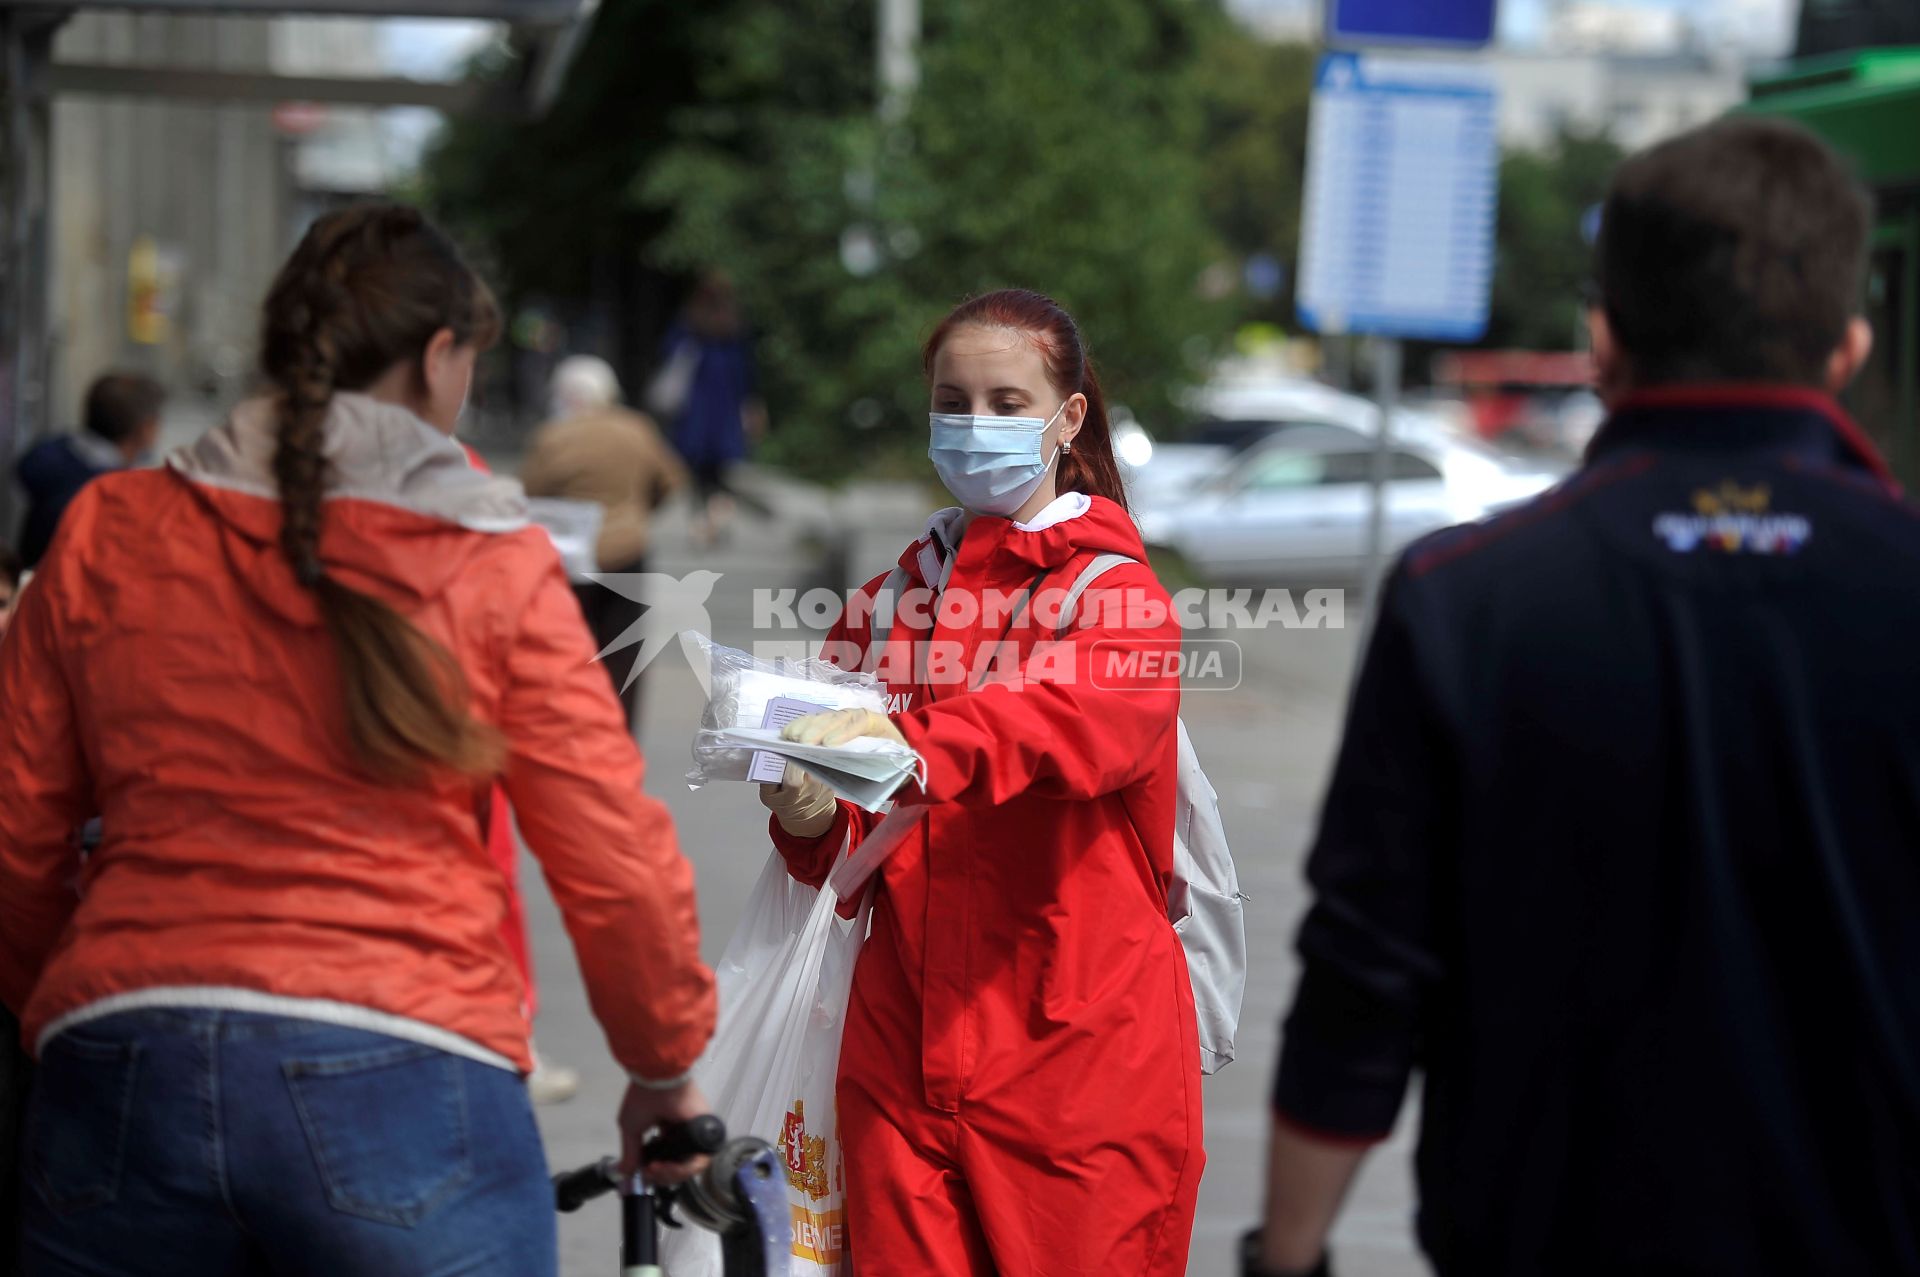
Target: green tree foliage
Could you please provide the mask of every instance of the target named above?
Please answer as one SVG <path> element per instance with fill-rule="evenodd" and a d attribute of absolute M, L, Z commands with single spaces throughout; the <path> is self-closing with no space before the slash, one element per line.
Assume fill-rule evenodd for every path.
<path fill-rule="evenodd" d="M 1308 44 L 1261 42 L 1238 27 L 1224 24 L 1211 32 L 1204 48 L 1201 82 L 1205 116 L 1203 200 L 1210 222 L 1237 266 L 1256 254 L 1270 254 L 1284 267 L 1288 284 L 1297 279 L 1310 104 L 1317 52 Z M 1294 320 L 1290 285 L 1270 300 L 1246 299 L 1241 318 L 1291 326 Z"/>
<path fill-rule="evenodd" d="M 926 241 L 905 272 L 915 292 L 939 304 L 968 291 L 1016 283 L 1052 293 L 1079 316 L 1105 370 L 1111 395 L 1151 417 L 1165 408 L 1168 390 L 1188 374 L 1182 349 L 1209 349 L 1225 318 L 1200 302 L 1196 286 L 1217 249 L 1193 193 L 1203 180 L 1201 119 L 1197 97 L 1200 38 L 1219 15 L 1191 0 L 1061 0 L 1040 7 L 1025 0 L 955 0 L 929 32 L 926 86 L 913 122 L 916 179 L 901 204 L 908 224 L 927 227 Z"/>
<path fill-rule="evenodd" d="M 699 69 L 694 58 L 701 25 L 689 18 L 695 7 L 664 0 L 614 0 L 599 11 L 589 44 L 574 64 L 563 92 L 545 115 L 528 119 L 502 112 L 480 113 L 454 121 L 427 155 L 426 194 L 438 213 L 486 251 L 510 294 L 588 295 L 610 262 L 630 258 L 659 232 L 663 218 L 625 195 L 634 174 L 653 164 L 668 141 L 666 124 L 671 113 L 694 96 Z M 506 49 L 484 53 L 470 72 L 513 98 L 530 68 Z"/>
<path fill-rule="evenodd" d="M 1581 320 L 1583 294 L 1591 276 L 1591 251 L 1581 228 L 1589 210 L 1601 202 L 1614 169 L 1625 153 L 1606 136 L 1563 132 L 1545 151 L 1509 151 L 1502 163 L 1497 258 L 1490 327 L 1484 344 L 1496 347 L 1569 350 L 1575 342 Z"/>
<path fill-rule="evenodd" d="M 1080 318 L 1113 397 L 1146 415 L 1161 413 L 1188 370 L 1182 354 L 1217 340 L 1223 318 L 1199 299 L 1196 286 L 1214 246 L 1193 194 L 1199 183 L 1198 41 L 1219 12 L 1194 0 L 927 0 L 919 84 L 902 121 L 884 125 L 875 118 L 870 0 L 809 0 L 753 11 L 748 31 L 717 32 L 700 105 L 682 112 L 682 141 L 640 183 L 645 202 L 671 214 L 655 253 L 683 270 L 718 263 L 737 276 L 762 336 L 761 361 L 776 415 L 775 456 L 796 467 L 845 472 L 851 449 L 918 450 L 926 402 L 917 349 L 942 314 L 964 295 L 1009 284 L 1049 291 Z"/>
<path fill-rule="evenodd" d="M 720 0 L 694 7 L 657 0 L 608 0 L 568 92 L 549 120 L 507 129 L 470 123 L 454 129 L 430 170 L 437 204 L 490 244 L 513 291 L 593 289 L 594 263 L 619 252 L 683 276 L 718 267 L 734 277 L 758 335 L 761 373 L 774 420 L 771 458 L 821 475 L 843 475 L 877 453 L 917 451 L 925 424 L 918 347 L 940 315 L 967 293 L 1011 284 L 1049 291 L 1080 318 L 1113 399 L 1153 419 L 1223 333 L 1228 315 L 1200 299 L 1196 285 L 1217 248 L 1196 192 L 1204 179 L 1201 49 L 1225 22 L 1214 0 L 925 0 L 920 82 L 902 119 L 882 125 L 876 114 L 873 0 Z"/>
<path fill-rule="evenodd" d="M 903 366 L 894 328 L 902 321 L 899 283 L 885 272 L 859 276 L 844 264 L 842 244 L 870 188 L 876 137 L 873 6 L 868 0 L 795 0 L 783 5 L 741 6 L 730 21 L 706 23 L 700 34 L 700 72 L 694 92 L 669 121 L 674 140 L 656 162 L 633 173 L 626 195 L 661 216 L 663 231 L 647 248 L 651 260 L 688 274 L 719 268 L 733 276 L 758 338 L 757 356 L 774 426 L 769 448 L 772 459 L 818 474 L 845 473 L 861 461 L 846 446 L 856 420 L 872 428 L 885 415 L 872 396 L 891 385 Z"/>

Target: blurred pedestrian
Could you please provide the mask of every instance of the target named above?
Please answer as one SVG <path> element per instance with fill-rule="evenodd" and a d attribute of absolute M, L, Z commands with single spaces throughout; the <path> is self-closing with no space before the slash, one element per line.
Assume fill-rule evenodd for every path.
<path fill-rule="evenodd" d="M 875 578 L 831 630 L 823 652 L 837 663 L 881 671 L 893 714 L 857 710 L 799 718 L 785 729 L 794 739 L 834 745 L 862 735 L 907 742 L 923 759 L 926 817 L 879 871 L 871 934 L 857 965 L 840 1057 L 838 1129 L 846 1149 L 848 1253 L 861 1277 L 982 1277 L 996 1273 L 1184 1275 L 1204 1157 L 1196 1017 L 1186 958 L 1168 919 L 1177 787 L 1178 677 L 1172 673 L 1117 677 L 1102 673 L 1179 649 L 1179 630 L 1128 512 L 1102 390 L 1075 320 L 1048 297 L 1007 289 L 964 301 L 934 332 L 925 348 L 933 467 L 956 499 L 903 554 L 893 630 L 876 643 L 873 606 L 888 577 Z M 874 830 L 876 818 L 790 767 L 786 784 L 762 786 L 774 841 L 795 878 L 816 886 Z M 1102 555 L 1127 558 L 1085 590 L 1071 627 L 1061 620 L 1064 596 Z"/>
<path fill-rule="evenodd" d="M 595 356 L 573 356 L 561 362 L 554 375 L 552 389 L 553 418 L 536 433 L 521 466 L 521 479 L 529 495 L 591 502 L 604 512 L 595 555 L 600 573 L 623 575 L 645 573 L 653 513 L 667 498 L 687 485 L 687 471 L 650 418 L 622 406 L 621 386 L 612 367 Z M 595 581 L 575 582 L 575 591 L 599 651 L 609 648 L 637 620 L 645 606 Z M 630 730 L 638 721 L 640 693 L 637 648 L 609 653 L 601 659 L 624 706 Z"/>
<path fill-rule="evenodd" d="M 1267 1225 L 1250 1243 L 1249 1273 L 1306 1272 L 1322 1259 L 1331 1222 L 1367 1149 L 1393 1128 L 1412 1070 L 1422 1070 L 1418 1234 L 1441 1277 L 1697 1273 L 1855 1277 L 1920 1271 L 1920 720 L 1920 520 L 1836 397 L 1867 360 L 1872 335 L 1862 315 L 1871 205 L 1843 162 L 1811 135 L 1785 123 L 1733 118 L 1681 136 L 1627 160 L 1604 201 L 1591 327 L 1598 382 L 1610 412 L 1577 478 L 1521 510 L 1416 543 L 1393 572 L 1355 693 L 1308 874 L 1317 898 L 1298 936 L 1303 965 L 1277 1073 Z"/>
<path fill-rule="evenodd" d="M 19 1013 L 41 1067 L 27 1121 L 24 1262 L 28 1276 L 84 1271 L 215 1277 L 297 1268 L 355 1273 L 554 1274 L 557 1266 L 551 1187 L 521 1076 L 530 1065 L 523 985 L 501 930 L 513 888 L 487 852 L 477 802 L 499 778 L 567 922 L 596 1012 L 631 1083 L 619 1120 L 630 1165 L 645 1129 L 707 1108 L 685 1075 L 712 1030 L 713 980 L 698 958 L 693 886 L 665 808 L 641 792 L 642 763 L 601 674 L 550 540 L 528 521 L 519 485 L 477 473 L 450 437 L 498 318 L 491 295 L 441 234 L 410 208 L 369 205 L 317 221 L 274 284 L 265 306 L 263 368 L 271 390 L 157 470 L 103 477 L 75 500 L 0 652 L 0 999 Z M 81 866 L 71 832 L 98 811 L 103 844 Z"/>
<path fill-rule="evenodd" d="M 20 555 L 28 569 L 34 567 L 45 553 L 69 503 L 87 483 L 98 476 L 141 463 L 151 453 L 158 440 L 166 396 L 163 386 L 149 377 L 131 373 L 111 373 L 98 378 L 87 391 L 81 431 L 48 438 L 27 452 L 17 466 L 17 475 L 30 500 L 20 540 Z"/>
<path fill-rule="evenodd" d="M 749 444 L 764 436 L 768 416 L 759 392 L 751 339 L 730 277 L 715 271 L 699 281 L 678 322 L 669 330 L 662 347 L 662 364 L 648 390 L 648 407 L 669 426 L 672 440 L 691 472 L 700 508 L 696 534 L 703 545 L 713 545 L 724 537 L 736 502 L 727 472 L 747 456 Z"/>

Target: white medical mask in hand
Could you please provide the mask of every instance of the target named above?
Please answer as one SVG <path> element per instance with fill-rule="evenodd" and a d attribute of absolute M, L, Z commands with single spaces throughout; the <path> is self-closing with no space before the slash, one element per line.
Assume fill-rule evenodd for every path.
<path fill-rule="evenodd" d="M 963 507 L 976 513 L 1010 517 L 1036 492 L 1061 451 L 1043 459 L 1041 451 L 1045 432 L 1065 408 L 1065 404 L 1050 418 L 930 413 L 931 441 L 928 455 L 944 485 Z"/>

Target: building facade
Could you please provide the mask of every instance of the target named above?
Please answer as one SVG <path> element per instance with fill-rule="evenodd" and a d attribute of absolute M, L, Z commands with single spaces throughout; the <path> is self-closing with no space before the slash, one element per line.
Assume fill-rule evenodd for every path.
<path fill-rule="evenodd" d="M 258 304 L 287 245 L 293 193 L 291 142 L 276 126 L 274 107 L 133 97 L 59 97 L 53 107 L 50 421 L 75 422 L 86 384 L 103 369 L 131 369 L 156 375 L 181 397 L 215 397 L 246 376 L 255 350 Z M 273 65 L 274 25 L 266 20 L 89 12 L 70 20 L 57 37 L 56 57 L 63 62 L 266 72 Z"/>
<path fill-rule="evenodd" d="M 1630 151 L 1719 117 L 1747 99 L 1747 71 L 1743 62 L 1717 60 L 1698 53 L 1630 54 L 1572 51 L 1500 50 L 1484 55 L 1500 91 L 1500 131 L 1503 144 L 1519 148 L 1544 148 L 1561 132 L 1605 133 Z"/>

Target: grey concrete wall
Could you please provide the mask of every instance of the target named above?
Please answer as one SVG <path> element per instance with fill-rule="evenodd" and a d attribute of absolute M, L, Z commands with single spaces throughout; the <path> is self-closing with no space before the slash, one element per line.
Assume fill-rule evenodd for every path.
<path fill-rule="evenodd" d="M 184 397 L 210 384 L 230 398 L 252 365 L 257 306 L 292 237 L 288 144 L 274 129 L 271 108 L 122 98 L 69 98 L 56 103 L 53 122 L 54 266 L 52 332 L 54 344 L 53 422 L 72 423 L 87 381 L 107 367 L 153 372 Z M 61 33 L 56 52 L 65 60 L 267 71 L 272 61 L 271 25 L 264 21 L 95 13 L 75 18 Z M 178 254 L 182 269 L 179 304 L 170 338 L 158 346 L 141 346 L 131 339 L 128 318 L 130 252 L 141 234 Z"/>

